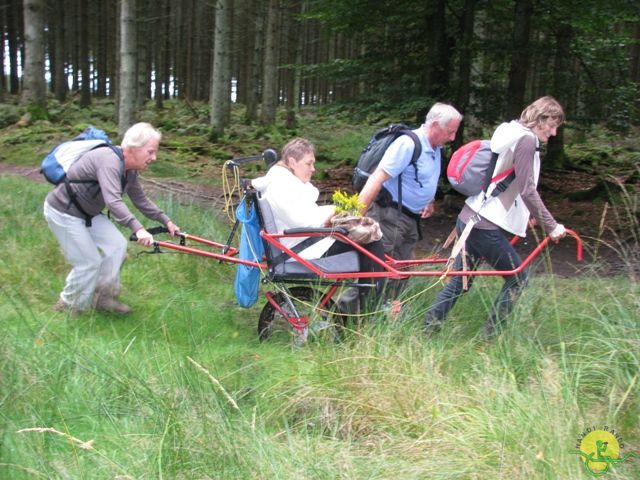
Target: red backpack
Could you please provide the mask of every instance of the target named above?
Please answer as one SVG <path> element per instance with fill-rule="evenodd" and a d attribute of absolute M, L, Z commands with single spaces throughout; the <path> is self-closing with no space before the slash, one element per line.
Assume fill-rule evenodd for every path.
<path fill-rule="evenodd" d="M 515 177 L 514 169 L 511 168 L 493 177 L 494 172 L 499 154 L 491 151 L 489 140 L 474 140 L 462 146 L 454 152 L 449 161 L 447 169 L 447 176 L 450 183 L 455 190 L 467 196 L 474 196 L 481 192 L 486 192 L 491 182 L 499 182 L 492 193 L 493 197 L 506 190 Z"/>

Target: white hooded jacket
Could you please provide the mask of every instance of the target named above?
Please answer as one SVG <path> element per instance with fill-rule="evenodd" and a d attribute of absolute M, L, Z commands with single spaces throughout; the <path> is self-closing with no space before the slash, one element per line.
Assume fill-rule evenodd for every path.
<path fill-rule="evenodd" d="M 491 193 L 496 186 L 497 182 L 492 182 L 486 192 L 467 198 L 466 203 L 472 210 L 499 227 L 518 236 L 525 237 L 530 213 L 521 198 L 516 182 L 512 182 L 507 189 L 496 197 L 490 197 Z M 491 139 L 491 150 L 499 155 L 493 177 L 513 167 L 514 163 L 514 150 L 519 140 L 526 135 L 532 135 L 536 140 L 536 148 L 540 142 L 532 131 L 514 120 L 508 123 L 503 123 L 496 129 Z M 540 157 L 537 147 L 533 160 L 533 171 L 535 184 L 537 185 L 540 171 Z"/>
<path fill-rule="evenodd" d="M 278 233 L 290 228 L 305 227 L 315 228 L 324 226 L 324 222 L 334 213 L 335 209 L 333 205 L 318 206 L 317 201 L 319 197 L 319 190 L 309 182 L 304 183 L 285 167 L 276 164 L 270 168 L 266 175 L 252 180 L 253 187 L 261 193 L 268 202 L 273 213 Z M 336 240 L 328 236 L 305 249 L 298 254 L 305 259 L 315 259 L 321 257 L 331 246 Z M 303 241 L 308 237 L 282 238 L 282 244 L 290 248 Z"/>

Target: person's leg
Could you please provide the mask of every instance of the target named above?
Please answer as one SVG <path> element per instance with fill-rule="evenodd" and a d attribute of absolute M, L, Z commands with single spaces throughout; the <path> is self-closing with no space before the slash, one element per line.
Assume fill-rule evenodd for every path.
<path fill-rule="evenodd" d="M 407 260 L 413 258 L 414 249 L 419 237 L 415 219 L 409 217 L 399 212 L 397 208 L 387 207 L 381 207 L 374 203 L 367 214 L 379 222 L 383 235 L 382 240 L 384 248 L 384 252 L 396 260 Z M 386 282 L 386 287 L 385 298 L 396 298 L 401 292 L 406 285 L 406 280 L 390 280 Z"/>
<path fill-rule="evenodd" d="M 404 260 L 412 258 L 414 247 L 418 240 L 418 234 L 416 221 L 398 211 L 398 209 L 390 207 L 381 207 L 374 203 L 368 213 L 370 217 L 375 219 L 379 224 L 383 235 L 382 240 L 384 248 L 384 252 L 395 259 Z"/>
<path fill-rule="evenodd" d="M 72 268 L 66 279 L 64 288 L 60 294 L 60 298 L 65 305 L 79 311 L 88 310 L 91 306 L 102 258 L 87 228 L 83 219 L 71 216 L 58 211 L 50 206 L 45 201 L 44 210 L 44 215 L 49 227 L 58 241 L 66 259 Z"/>
<path fill-rule="evenodd" d="M 492 336 L 504 323 L 506 318 L 512 310 L 515 303 L 519 297 L 528 280 L 528 271 L 525 269 L 518 274 L 503 277 L 504 281 L 502 288 L 493 305 L 489 316 L 484 326 L 484 332 L 485 336 Z M 487 240 L 484 245 L 483 256 L 487 263 L 497 270 L 504 271 L 512 270 L 518 268 L 522 262 L 519 256 L 507 239 L 500 231 L 496 230 L 487 231 Z"/>
<path fill-rule="evenodd" d="M 113 223 L 104 215 L 100 215 L 93 218 L 90 233 L 100 250 L 102 258 L 102 262 L 97 282 L 94 303 L 96 309 L 121 314 L 127 314 L 132 310 L 129 306 L 117 300 L 120 290 L 120 271 L 126 255 L 127 241 Z"/>
<path fill-rule="evenodd" d="M 438 330 L 444 322 L 450 311 L 454 306 L 460 297 L 470 289 L 473 283 L 473 276 L 467 277 L 467 290 L 464 290 L 463 276 L 452 276 L 431 305 L 428 310 L 425 317 L 424 325 L 427 332 Z M 475 247 L 478 242 L 479 238 L 473 239 L 470 234 L 465 246 L 467 257 L 467 269 L 472 270 L 476 270 L 480 258 Z M 456 259 L 453 269 L 455 271 L 462 271 L 464 266 L 461 252 Z M 459 234 L 464 230 L 465 224 L 458 220 L 456 224 L 456 228 Z"/>
<path fill-rule="evenodd" d="M 117 297 L 120 292 L 120 274 L 121 268 L 126 256 L 127 246 L 127 241 L 117 228 L 106 216 L 101 214 L 93 218 L 89 232 L 95 243 L 100 250 L 102 257 L 102 261 L 96 285 L 96 290 L 108 296 Z"/>
<path fill-rule="evenodd" d="M 377 294 L 381 292 L 383 283 L 383 279 L 369 278 L 361 278 L 358 283 L 372 284 L 376 287 L 349 287 L 341 294 L 338 303 L 341 310 L 345 313 L 356 313 L 359 305 L 362 312 L 365 298 L 377 298 Z M 369 272 L 382 271 L 383 267 L 367 255 L 358 251 L 361 272 Z M 360 245 L 375 257 L 384 260 L 384 248 L 381 240 Z M 323 256 L 330 256 L 354 250 L 351 245 L 336 241 Z"/>

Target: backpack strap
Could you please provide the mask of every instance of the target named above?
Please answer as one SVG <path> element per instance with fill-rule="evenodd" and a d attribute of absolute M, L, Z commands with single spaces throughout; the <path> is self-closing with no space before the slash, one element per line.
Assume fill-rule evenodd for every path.
<path fill-rule="evenodd" d="M 66 191 L 71 203 L 76 207 L 85 218 L 85 227 L 92 227 L 92 216 L 85 211 L 78 201 L 76 192 L 71 187 L 70 183 L 81 183 L 98 184 L 97 180 L 69 180 L 67 176 L 65 176 L 64 181 Z M 121 186 L 123 193 L 127 182 L 125 169 L 123 152 L 121 148 L 110 144 L 96 146 L 93 150 L 104 147 L 110 148 L 119 158 L 121 166 Z"/>
<path fill-rule="evenodd" d="M 315 244 L 326 237 L 317 236 L 319 237 L 309 237 L 292 247 L 291 251 L 298 254 L 308 247 Z M 283 251 L 272 260 L 274 265 L 278 265 L 293 257 Z"/>
<path fill-rule="evenodd" d="M 411 130 L 407 130 L 405 134 L 409 136 L 414 142 L 414 151 L 410 163 L 414 168 L 414 178 L 419 185 L 421 189 L 423 186 L 418 177 L 418 172 L 417 161 L 422 152 L 422 148 L 420 140 L 416 134 Z"/>
<path fill-rule="evenodd" d="M 85 218 L 85 227 L 92 227 L 92 216 L 87 213 L 80 204 L 77 198 L 77 194 L 71 187 L 72 180 L 71 182 L 66 175 L 64 179 L 64 184 L 71 203 L 76 207 Z M 75 181 L 72 183 L 97 183 L 91 179 L 87 181 Z"/>
<path fill-rule="evenodd" d="M 414 168 L 414 179 L 422 189 L 423 185 L 419 180 L 418 176 L 418 172 L 417 161 L 422 152 L 422 149 L 420 140 L 418 137 L 412 130 L 407 129 L 403 130 L 401 134 L 409 136 L 414 142 L 414 149 L 410 163 Z M 402 184 L 401 180 L 402 176 L 402 173 L 398 175 L 398 199 L 399 211 L 402 204 Z"/>
<path fill-rule="evenodd" d="M 418 172 L 417 161 L 422 152 L 421 142 L 417 135 L 411 130 L 406 130 L 404 133 L 412 139 L 414 143 L 414 149 L 410 163 L 414 168 L 414 179 L 422 189 L 423 185 L 418 178 Z M 403 209 L 406 210 L 404 213 L 408 212 L 403 205 L 402 200 L 402 180 L 401 182 L 402 172 L 398 177 L 398 209 L 399 213 L 403 213 Z M 420 225 L 420 216 L 409 215 L 416 219 L 417 229 L 419 240 L 422 240 L 422 235 Z"/>

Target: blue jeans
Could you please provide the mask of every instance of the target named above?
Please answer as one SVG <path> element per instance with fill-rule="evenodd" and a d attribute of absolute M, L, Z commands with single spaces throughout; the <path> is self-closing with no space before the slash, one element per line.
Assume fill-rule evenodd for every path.
<path fill-rule="evenodd" d="M 497 270 L 512 270 L 520 266 L 522 262 L 519 256 L 500 230 L 483 230 L 474 228 L 467 239 L 466 244 L 466 251 L 469 258 L 467 264 L 468 270 L 476 270 L 483 260 Z M 485 327 L 485 331 L 490 330 L 500 325 L 511 311 L 514 304 L 527 282 L 528 276 L 527 269 L 523 269 L 519 274 L 504 276 L 504 284 L 494 303 Z M 425 323 L 426 328 L 441 324 L 446 318 L 450 310 L 464 293 L 463 288 L 463 278 L 455 275 L 438 295 L 426 314 Z M 462 270 L 462 253 L 455 260 L 455 270 Z M 458 218 L 456 226 L 459 235 L 466 226 Z M 469 276 L 468 281 L 468 287 L 471 288 L 474 276 Z"/>

